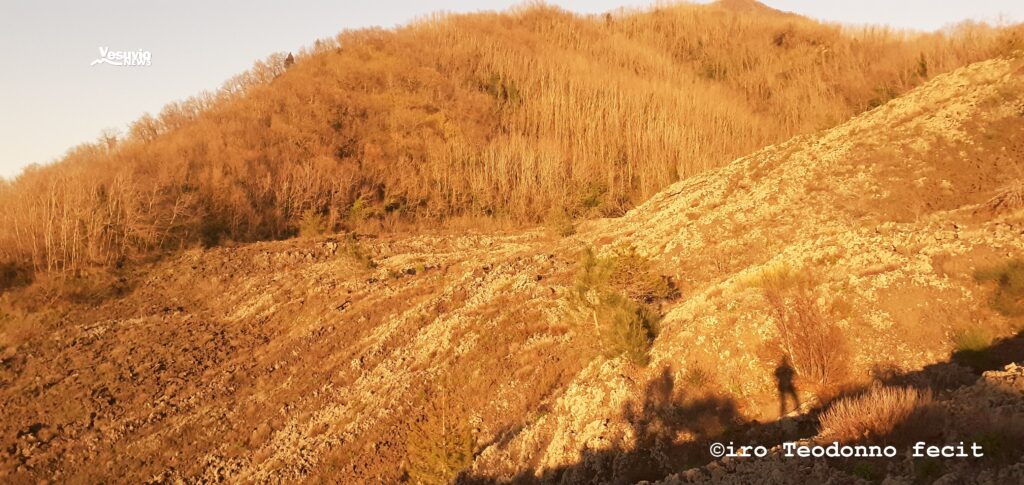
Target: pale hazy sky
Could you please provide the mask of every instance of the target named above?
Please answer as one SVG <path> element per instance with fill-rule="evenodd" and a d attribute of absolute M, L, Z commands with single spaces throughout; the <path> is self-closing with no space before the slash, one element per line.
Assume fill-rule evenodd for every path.
<path fill-rule="evenodd" d="M 0 177 L 14 177 L 26 164 L 52 162 L 74 145 L 96 139 L 103 129 L 123 130 L 145 112 L 156 114 L 165 103 L 219 87 L 224 80 L 250 67 L 254 61 L 277 51 L 292 51 L 347 28 L 378 26 L 391 27 L 435 11 L 461 12 L 504 9 L 522 2 L 511 0 L 393 0 L 351 1 L 185 0 L 144 3 L 137 0 L 58 1 L 36 0 L 0 0 L 0 46 L 3 50 L 3 64 L 0 68 Z M 1024 21 L 1024 0 L 764 0 L 773 7 L 825 20 L 931 30 L 965 19 Z M 152 64 L 147 67 L 91 66 L 101 45 L 116 50 L 146 50 L 152 52 Z M 548 0 L 553 4 L 578 12 L 598 13 L 624 6 L 645 6 L 654 2 L 641 0 Z"/>

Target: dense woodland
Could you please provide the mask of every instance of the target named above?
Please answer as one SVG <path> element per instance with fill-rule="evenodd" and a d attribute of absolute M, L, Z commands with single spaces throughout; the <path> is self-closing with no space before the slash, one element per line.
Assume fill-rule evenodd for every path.
<path fill-rule="evenodd" d="M 827 25 L 743 1 L 703 6 L 684 4 L 586 17 L 543 5 L 529 5 L 501 13 L 434 16 L 394 30 L 369 29 L 344 32 L 286 60 L 286 54 L 274 54 L 213 92 L 167 105 L 157 116 L 144 115 L 124 133 L 71 149 L 58 163 L 33 167 L 0 186 L 0 262 L 10 271 L 70 273 L 185 247 L 292 237 L 302 229 L 377 231 L 470 220 L 532 225 L 554 212 L 575 218 L 618 215 L 673 182 L 769 144 L 826 127 L 878 105 L 942 72 L 1024 48 L 1023 28 L 967 24 L 928 34 Z"/>

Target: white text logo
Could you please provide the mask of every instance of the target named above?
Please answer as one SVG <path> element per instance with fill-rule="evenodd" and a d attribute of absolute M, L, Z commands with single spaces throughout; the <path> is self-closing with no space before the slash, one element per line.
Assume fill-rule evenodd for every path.
<path fill-rule="evenodd" d="M 152 58 L 151 52 L 140 49 L 133 51 L 115 51 L 111 50 L 107 47 L 99 47 L 100 57 L 94 60 L 90 65 L 107 64 L 115 66 L 126 66 L 130 67 L 139 66 L 150 66 Z"/>

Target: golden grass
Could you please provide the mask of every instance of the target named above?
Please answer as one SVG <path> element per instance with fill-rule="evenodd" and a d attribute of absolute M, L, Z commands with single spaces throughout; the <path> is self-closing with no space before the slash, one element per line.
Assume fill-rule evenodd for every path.
<path fill-rule="evenodd" d="M 927 419 L 934 417 L 927 412 L 932 400 L 931 392 L 919 390 L 912 387 L 874 387 L 863 395 L 840 399 L 820 416 L 820 430 L 822 437 L 843 442 L 878 441 L 884 439 L 902 441 L 906 438 L 913 438 L 922 426 L 932 425 L 936 423 L 924 423 Z"/>
<path fill-rule="evenodd" d="M 74 148 L 57 165 L 29 168 L 13 182 L 0 184 L 0 260 L 32 266 L 36 271 L 65 271 L 193 245 L 292 237 L 300 231 L 304 214 L 316 214 L 328 228 L 385 230 L 407 224 L 429 224 L 470 216 L 533 224 L 554 207 L 573 216 L 617 215 L 677 180 L 794 135 L 827 127 L 903 92 L 937 73 L 1007 52 L 1019 41 L 1020 29 L 968 25 L 940 34 L 914 35 L 876 28 L 846 29 L 776 12 L 681 4 L 603 16 L 579 16 L 549 6 L 531 5 L 506 12 L 431 17 L 395 30 L 370 29 L 344 32 L 296 55 L 294 65 L 278 54 L 229 81 L 218 91 L 167 105 L 158 116 L 144 115 L 122 136 L 105 135 L 98 142 Z"/>

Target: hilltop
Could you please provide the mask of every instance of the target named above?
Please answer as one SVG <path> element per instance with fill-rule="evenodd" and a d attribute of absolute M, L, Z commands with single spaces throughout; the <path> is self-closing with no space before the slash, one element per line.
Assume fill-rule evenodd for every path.
<path fill-rule="evenodd" d="M 544 5 L 531 5 L 504 12 L 429 17 L 396 29 L 362 29 L 319 41 L 289 63 L 284 53 L 272 56 L 229 81 L 219 90 L 166 106 L 159 114 L 143 116 L 124 133 L 73 149 L 57 164 L 31 168 L 10 183 L 0 184 L 0 268 L 15 282 L 56 274 L 62 278 L 157 257 L 200 246 L 285 239 L 297 235 L 341 231 L 389 233 L 439 226 L 524 228 L 541 222 L 619 216 L 671 184 L 771 144 L 834 125 L 907 91 L 936 75 L 973 62 L 1013 52 L 1023 45 L 1020 26 L 998 28 L 967 24 L 933 35 L 828 25 L 744 0 L 707 5 L 678 4 L 585 17 Z"/>
<path fill-rule="evenodd" d="M 397 481 L 409 476 L 449 477 L 461 469 L 464 482 L 703 480 L 730 472 L 737 483 L 766 470 L 710 460 L 707 443 L 731 438 L 775 446 L 785 440 L 829 438 L 820 413 L 877 385 L 933 390 L 934 398 L 909 396 L 948 416 L 939 439 L 982 439 L 993 452 L 993 460 L 931 464 L 928 473 L 962 478 L 1011 476 L 1020 466 L 1020 368 L 980 375 L 1020 359 L 1021 289 L 1014 284 L 1024 247 L 1019 181 L 1024 170 L 1024 59 L 1002 56 L 955 70 L 832 128 L 785 140 L 668 186 L 621 217 L 588 220 L 571 231 L 430 229 L 411 234 L 355 233 L 188 249 L 158 261 L 115 269 L 110 279 L 58 291 L 40 283 L 5 294 L 0 375 L 2 475 L 7 480 L 105 481 Z M 915 477 L 904 462 L 845 463 L 814 464 L 815 477 Z M 784 354 L 802 407 L 779 420 L 777 387 Z M 891 427 L 881 437 L 856 433 L 843 440 L 906 438 Z"/>

